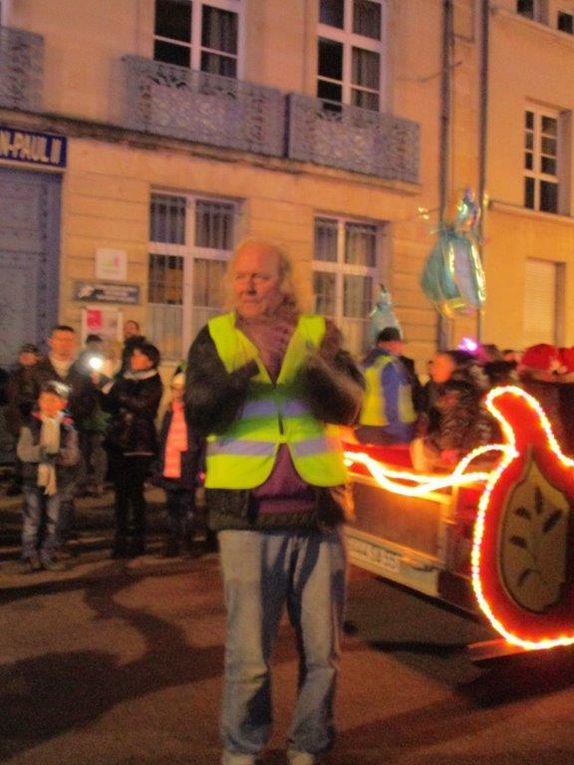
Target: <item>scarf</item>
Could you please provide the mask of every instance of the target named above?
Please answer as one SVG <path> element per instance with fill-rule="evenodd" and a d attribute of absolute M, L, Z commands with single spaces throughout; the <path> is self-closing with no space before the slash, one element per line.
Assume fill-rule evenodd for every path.
<path fill-rule="evenodd" d="M 181 453 L 188 450 L 187 428 L 185 419 L 183 402 L 178 400 L 172 402 L 172 418 L 166 440 L 164 466 L 163 475 L 167 478 L 177 479 L 181 478 Z"/>
<path fill-rule="evenodd" d="M 54 460 L 60 449 L 60 425 L 64 414 L 60 413 L 54 418 L 43 417 L 40 435 L 40 443 L 42 451 L 45 456 L 44 461 L 39 462 L 37 485 L 44 488 L 44 492 L 49 496 L 53 496 L 57 492 L 56 469 Z"/>

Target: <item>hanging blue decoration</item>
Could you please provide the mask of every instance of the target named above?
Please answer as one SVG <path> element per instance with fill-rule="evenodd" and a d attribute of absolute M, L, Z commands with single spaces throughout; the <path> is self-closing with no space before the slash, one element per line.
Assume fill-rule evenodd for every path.
<path fill-rule="evenodd" d="M 448 319 L 458 314 L 466 314 L 482 309 L 486 300 L 485 278 L 478 247 L 478 224 L 480 217 L 480 210 L 475 201 L 472 191 L 468 188 L 457 204 L 455 213 L 452 220 L 443 222 L 438 232 L 438 240 L 428 256 L 421 278 L 421 286 L 425 294 L 433 303 L 439 312 Z"/>
<path fill-rule="evenodd" d="M 383 284 L 380 284 L 380 291 L 378 299 L 374 307 L 369 315 L 370 321 L 370 333 L 372 342 L 374 343 L 380 331 L 387 327 L 395 327 L 402 333 L 400 323 L 394 312 L 390 293 Z"/>

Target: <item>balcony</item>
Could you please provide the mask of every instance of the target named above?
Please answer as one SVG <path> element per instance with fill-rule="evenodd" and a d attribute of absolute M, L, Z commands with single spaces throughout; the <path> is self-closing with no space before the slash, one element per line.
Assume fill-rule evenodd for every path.
<path fill-rule="evenodd" d="M 273 156 L 282 156 L 285 152 L 284 140 L 286 103 L 284 95 L 279 91 L 230 78 L 192 70 L 135 56 L 126 56 L 122 59 L 125 77 L 124 81 L 125 89 L 123 124 L 126 128 L 217 146 Z"/>
<path fill-rule="evenodd" d="M 6 27 L 0 27 L 0 107 L 11 109 L 34 111 L 40 111 L 42 98 L 43 68 L 43 37 L 27 32 Z"/>
<path fill-rule="evenodd" d="M 326 107 L 321 100 L 297 94 L 287 95 L 277 90 L 230 78 L 129 55 L 122 58 L 124 91 L 121 124 L 129 129 L 258 154 L 280 157 L 348 170 L 390 180 L 417 182 L 419 170 L 419 126 L 414 122 L 356 107 L 340 105 Z"/>
<path fill-rule="evenodd" d="M 416 123 L 387 114 L 345 105 L 327 106 L 319 99 L 297 94 L 289 94 L 289 127 L 288 156 L 292 159 L 354 171 L 390 180 L 417 182 L 419 170 L 419 127 Z"/>

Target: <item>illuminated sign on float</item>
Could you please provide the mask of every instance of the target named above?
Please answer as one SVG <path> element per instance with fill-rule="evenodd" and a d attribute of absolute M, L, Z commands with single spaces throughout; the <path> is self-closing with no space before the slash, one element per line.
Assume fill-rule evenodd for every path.
<path fill-rule="evenodd" d="M 361 444 L 349 445 L 345 452 L 347 464 L 363 465 L 382 488 L 402 495 L 423 497 L 431 492 L 456 486 L 485 483 L 478 507 L 471 558 L 473 588 L 480 607 L 494 628 L 509 642 L 528 650 L 566 646 L 574 643 L 574 580 L 568 578 L 574 563 L 574 522 L 571 511 L 574 500 L 574 461 L 563 454 L 542 408 L 536 399 L 515 386 L 494 388 L 487 396 L 486 405 L 501 426 L 506 443 L 480 447 L 461 460 L 450 475 L 425 475 L 389 467 L 366 454 Z M 491 472 L 469 471 L 473 460 L 492 452 L 499 452 L 497 465 Z"/>

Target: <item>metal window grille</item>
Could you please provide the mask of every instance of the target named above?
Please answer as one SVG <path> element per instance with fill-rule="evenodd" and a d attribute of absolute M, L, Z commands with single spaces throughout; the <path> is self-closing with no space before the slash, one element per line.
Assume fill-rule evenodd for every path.
<path fill-rule="evenodd" d="M 335 321 L 342 331 L 348 348 L 359 356 L 364 352 L 368 344 L 369 314 L 372 308 L 380 258 L 381 226 L 372 223 L 324 217 L 317 217 L 315 223 L 314 281 L 315 308 L 318 312 Z"/>
<path fill-rule="evenodd" d="M 224 303 L 223 287 L 225 267 L 234 245 L 234 223 L 238 207 L 230 202 L 156 193 L 152 195 L 150 207 L 150 244 L 148 294 L 149 309 L 148 313 L 149 335 L 162 351 L 162 356 L 167 360 L 178 360 L 183 357 L 191 340 L 208 319 L 222 311 Z"/>

